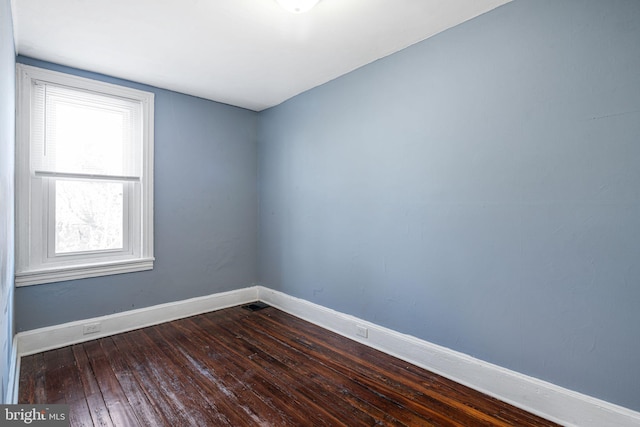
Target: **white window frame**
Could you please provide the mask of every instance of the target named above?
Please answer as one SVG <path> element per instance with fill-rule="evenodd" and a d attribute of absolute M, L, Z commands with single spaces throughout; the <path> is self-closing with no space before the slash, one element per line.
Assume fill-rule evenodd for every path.
<path fill-rule="evenodd" d="M 153 164 L 154 124 L 154 97 L 153 93 L 17 63 L 16 164 L 16 286 L 24 286 L 149 270 L 153 269 Z M 136 185 L 124 181 L 124 238 L 123 249 L 56 255 L 52 252 L 52 203 L 47 203 L 47 199 L 55 194 L 53 187 L 60 177 L 41 175 L 31 169 L 31 110 L 32 88 L 34 81 L 44 82 L 140 102 L 142 111 L 142 158 L 141 175 Z"/>

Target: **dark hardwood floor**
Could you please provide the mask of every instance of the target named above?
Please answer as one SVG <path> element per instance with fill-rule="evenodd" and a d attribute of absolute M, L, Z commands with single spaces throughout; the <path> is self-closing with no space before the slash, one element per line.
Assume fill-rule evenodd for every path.
<path fill-rule="evenodd" d="M 75 426 L 337 426 L 406 425 L 413 426 L 550 426 L 554 424 L 395 358 L 367 347 L 272 308 L 253 312 L 235 307 L 21 358 L 19 403 L 69 404 L 71 424 Z"/>

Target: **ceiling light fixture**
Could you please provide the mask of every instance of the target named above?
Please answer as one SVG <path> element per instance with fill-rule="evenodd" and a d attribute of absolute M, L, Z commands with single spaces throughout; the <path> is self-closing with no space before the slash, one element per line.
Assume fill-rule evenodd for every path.
<path fill-rule="evenodd" d="M 293 13 L 303 13 L 308 11 L 312 9 L 320 0 L 276 0 L 279 5 L 286 10 Z"/>

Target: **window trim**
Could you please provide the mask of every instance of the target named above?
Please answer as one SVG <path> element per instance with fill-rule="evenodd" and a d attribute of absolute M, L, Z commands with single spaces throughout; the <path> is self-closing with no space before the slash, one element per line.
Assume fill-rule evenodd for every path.
<path fill-rule="evenodd" d="M 154 94 L 149 92 L 22 64 L 16 64 L 17 81 L 16 142 L 16 262 L 15 283 L 17 287 L 148 270 L 153 269 L 154 260 L 153 249 L 153 192 Z M 129 218 L 139 223 L 140 239 L 139 250 L 128 253 L 119 252 L 112 257 L 102 256 L 97 258 L 90 253 L 85 257 L 78 257 L 78 262 L 72 265 L 62 264 L 54 266 L 48 265 L 44 258 L 47 251 L 47 243 L 42 234 L 45 218 L 32 215 L 32 180 L 30 167 L 31 131 L 31 87 L 34 80 L 135 100 L 142 104 L 142 174 L 140 180 L 139 207 L 135 196 L 131 195 L 130 207 L 135 213 Z M 41 223 L 32 225 L 36 220 Z"/>

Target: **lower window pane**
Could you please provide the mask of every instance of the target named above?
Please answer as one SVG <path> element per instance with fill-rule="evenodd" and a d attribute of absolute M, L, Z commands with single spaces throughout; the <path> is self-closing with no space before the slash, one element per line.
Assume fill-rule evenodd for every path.
<path fill-rule="evenodd" d="M 124 232 L 123 219 L 123 197 L 124 183 L 92 182 L 69 180 L 56 180 L 55 199 L 55 254 L 122 249 Z"/>

